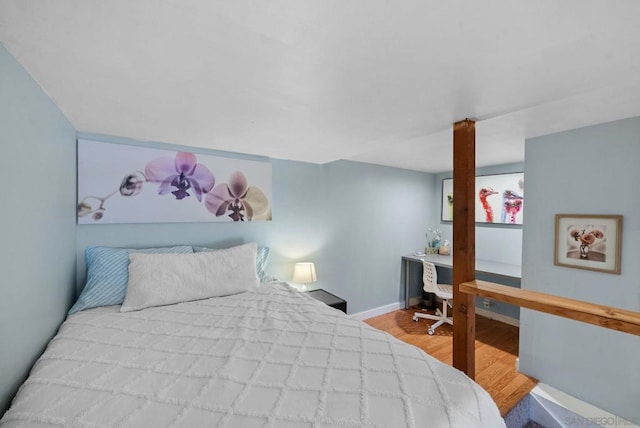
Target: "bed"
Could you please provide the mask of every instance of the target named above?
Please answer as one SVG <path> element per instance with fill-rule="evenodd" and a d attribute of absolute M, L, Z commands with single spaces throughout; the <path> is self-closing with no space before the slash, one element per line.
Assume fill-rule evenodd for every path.
<path fill-rule="evenodd" d="M 0 423 L 3 428 L 68 426 L 75 427 L 367 427 L 505 427 L 495 403 L 485 391 L 461 372 L 437 361 L 420 350 L 322 303 L 282 282 L 268 282 L 241 293 L 121 312 L 122 305 L 105 306 L 80 311 L 68 316 L 37 362 Z"/>

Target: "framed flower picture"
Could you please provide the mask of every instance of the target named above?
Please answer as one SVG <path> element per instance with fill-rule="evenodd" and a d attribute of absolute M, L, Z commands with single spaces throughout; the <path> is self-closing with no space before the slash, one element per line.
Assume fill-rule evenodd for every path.
<path fill-rule="evenodd" d="M 554 264 L 560 266 L 583 269 L 615 274 L 620 274 L 622 215 L 591 215 L 569 214 L 557 214 L 555 218 L 555 241 Z"/>
<path fill-rule="evenodd" d="M 272 191 L 272 170 L 270 162 L 258 161 L 196 153 L 188 150 L 180 151 L 78 139 L 77 224 L 202 222 L 219 222 L 270 221 L 272 217 L 271 209 Z"/>

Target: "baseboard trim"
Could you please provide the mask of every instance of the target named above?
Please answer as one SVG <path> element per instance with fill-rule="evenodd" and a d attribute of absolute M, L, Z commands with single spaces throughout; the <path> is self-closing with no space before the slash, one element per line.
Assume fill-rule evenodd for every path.
<path fill-rule="evenodd" d="M 350 317 L 360 320 L 363 320 L 388 313 L 400 309 L 404 309 L 404 303 L 399 302 L 395 302 L 390 304 L 368 310 L 352 314 L 350 314 Z"/>
<path fill-rule="evenodd" d="M 404 302 L 396 302 L 390 304 L 364 311 L 352 314 L 350 314 L 351 317 L 359 320 L 363 320 L 405 308 Z M 520 325 L 519 320 L 511 317 L 476 307 L 475 310 L 477 315 L 478 315 L 518 327 Z M 423 301 L 420 297 L 410 297 L 410 306 L 418 305 Z"/>
<path fill-rule="evenodd" d="M 497 313 L 481 308 L 476 307 L 475 310 L 476 314 L 481 316 L 508 324 L 514 326 L 519 327 L 520 323 L 518 319 L 501 314 Z"/>

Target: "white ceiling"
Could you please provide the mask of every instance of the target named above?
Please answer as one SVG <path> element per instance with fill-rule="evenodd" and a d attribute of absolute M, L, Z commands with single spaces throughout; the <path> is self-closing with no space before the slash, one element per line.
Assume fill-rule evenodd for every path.
<path fill-rule="evenodd" d="M 451 170 L 451 124 L 466 117 L 477 118 L 477 162 L 479 166 L 524 160 L 524 138 L 640 115 L 640 2 L 633 0 L 467 0 L 218 0 L 0 0 L 0 39 L 81 132 L 90 132 L 318 163 L 347 159 L 431 172 Z"/>

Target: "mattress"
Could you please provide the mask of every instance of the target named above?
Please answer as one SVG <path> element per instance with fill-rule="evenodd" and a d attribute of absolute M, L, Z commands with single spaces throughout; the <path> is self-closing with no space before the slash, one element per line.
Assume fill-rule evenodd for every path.
<path fill-rule="evenodd" d="M 37 362 L 0 423 L 3 428 L 67 426 L 78 427 L 385 427 L 505 427 L 495 404 L 487 393 L 463 373 L 436 360 L 422 351 L 293 289 L 285 283 L 263 284 L 253 292 L 122 313 L 114 306 L 86 310 L 69 316 Z"/>

